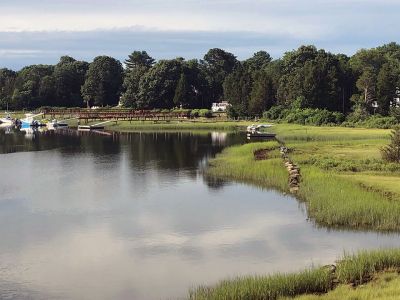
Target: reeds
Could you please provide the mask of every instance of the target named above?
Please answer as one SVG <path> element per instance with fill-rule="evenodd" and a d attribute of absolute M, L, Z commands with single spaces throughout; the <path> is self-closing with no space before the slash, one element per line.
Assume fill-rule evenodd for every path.
<path fill-rule="evenodd" d="M 400 249 L 381 249 L 383 250 L 367 251 L 361 251 L 356 254 L 345 254 L 344 256 L 337 265 L 336 275 L 339 282 L 346 284 L 350 283 L 357 284 L 361 284 L 369 281 L 376 273 L 388 270 L 399 271 L 400 269 Z"/>
<path fill-rule="evenodd" d="M 278 274 L 267 276 L 257 276 L 241 277 L 231 280 L 226 280 L 222 281 L 213 287 L 202 286 L 192 290 L 189 293 L 189 298 L 198 300 L 207 299 L 258 299 L 273 300 L 285 296 L 294 296 L 309 293 L 325 293 L 331 289 L 332 276 L 329 270 L 325 268 L 310 268 L 298 273 L 288 274 Z"/>
<path fill-rule="evenodd" d="M 201 286 L 189 291 L 189 298 L 198 300 L 207 299 L 257 299 L 274 300 L 283 297 L 291 297 L 308 294 L 321 294 L 326 293 L 333 289 L 339 284 L 352 284 L 353 286 L 365 283 L 371 280 L 379 273 L 385 271 L 400 271 L 400 249 L 383 249 L 372 251 L 362 251 L 355 254 L 346 254 L 340 259 L 335 268 L 333 267 L 315 267 L 307 269 L 297 273 L 285 274 L 277 274 L 265 276 L 256 276 L 240 277 L 230 280 L 224 280 L 218 283 L 214 286 Z M 397 296 L 399 293 L 400 287 L 397 287 Z"/>
<path fill-rule="evenodd" d="M 235 146 L 227 148 L 223 152 L 210 162 L 210 167 L 207 171 L 207 175 L 217 177 L 230 179 L 257 184 L 265 187 L 274 188 L 284 191 L 288 191 L 288 174 L 283 166 L 283 162 L 279 155 L 279 144 L 274 141 L 265 142 L 252 143 L 239 146 Z M 254 152 L 261 149 L 266 149 L 268 152 L 268 158 L 265 160 L 255 160 L 254 156 Z"/>

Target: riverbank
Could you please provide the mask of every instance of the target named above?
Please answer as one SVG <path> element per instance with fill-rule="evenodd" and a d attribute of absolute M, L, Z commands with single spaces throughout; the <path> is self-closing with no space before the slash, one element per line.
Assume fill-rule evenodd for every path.
<path fill-rule="evenodd" d="M 248 121 L 216 121 L 211 119 L 201 118 L 193 120 L 169 121 L 125 121 L 111 122 L 106 125 L 106 129 L 121 132 L 143 131 L 166 130 L 177 130 L 181 131 L 188 130 L 219 130 L 228 131 L 243 130 L 252 123 Z"/>
<path fill-rule="evenodd" d="M 266 299 L 270 300 L 281 299 L 290 299 L 284 297 L 293 297 L 305 295 L 297 299 L 329 299 L 333 300 L 350 299 L 397 299 L 400 295 L 400 276 L 396 272 L 400 272 L 400 249 L 387 249 L 372 251 L 363 251 L 350 255 L 346 254 L 341 257 L 336 264 L 323 267 L 312 267 L 296 273 L 259 276 L 240 277 L 230 280 L 221 281 L 214 286 L 201 286 L 190 291 L 189 298 L 198 300 L 205 299 Z M 393 297 L 386 298 L 386 295 Z"/>
<path fill-rule="evenodd" d="M 380 148 L 388 143 L 390 130 L 342 128 L 338 127 L 318 127 L 281 124 L 274 128 L 278 138 L 289 150 L 289 158 L 301 168 L 301 184 L 296 196 L 306 203 L 309 217 L 317 223 L 329 227 L 339 227 L 385 231 L 400 231 L 400 202 L 391 200 L 400 199 L 400 191 L 398 185 L 400 178 L 400 165 L 384 163 L 380 156 Z M 227 149 L 215 159 L 211 161 L 208 173 L 213 176 L 248 182 L 267 187 L 275 187 L 282 191 L 288 192 L 288 175 L 277 150 L 279 143 L 265 142 L 231 147 Z M 253 152 L 260 149 L 268 149 L 271 153 L 269 159 L 262 161 L 255 160 Z"/>

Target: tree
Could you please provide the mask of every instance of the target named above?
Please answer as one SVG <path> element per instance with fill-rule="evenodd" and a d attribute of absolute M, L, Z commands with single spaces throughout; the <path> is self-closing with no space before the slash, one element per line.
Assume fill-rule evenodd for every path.
<path fill-rule="evenodd" d="M 305 107 L 316 108 L 326 108 L 330 110 L 340 110 L 343 94 L 340 79 L 346 77 L 342 75 L 343 69 L 337 56 L 323 50 L 318 50 L 313 46 L 301 46 L 299 49 L 285 54 L 282 60 L 282 75 L 279 81 L 279 86 L 277 94 L 279 104 L 290 106 L 295 99 L 303 98 Z"/>
<path fill-rule="evenodd" d="M 381 149 L 382 158 L 386 161 L 391 162 L 400 163 L 400 129 L 397 129 L 392 132 L 391 137 L 391 143 L 387 146 Z"/>
<path fill-rule="evenodd" d="M 376 75 L 375 70 L 371 67 L 366 67 L 363 71 L 361 75 L 358 79 L 356 83 L 357 88 L 363 93 L 363 103 L 365 107 L 370 108 L 372 103 L 376 98 Z"/>
<path fill-rule="evenodd" d="M 269 109 L 276 101 L 276 91 L 274 87 L 273 81 L 271 77 L 267 71 L 263 70 L 258 72 L 254 76 L 254 81 L 252 89 L 250 96 L 248 108 L 250 115 L 256 116 L 260 116 L 264 111 Z"/>
<path fill-rule="evenodd" d="M 53 75 L 54 79 L 55 89 L 55 103 L 52 104 L 55 105 L 67 107 L 82 106 L 83 100 L 81 93 L 81 87 L 85 81 L 85 76 L 89 66 L 88 62 L 77 61 L 71 57 L 67 56 L 63 56 L 55 67 Z"/>
<path fill-rule="evenodd" d="M 139 109 L 145 108 L 146 106 L 139 96 L 139 84 L 141 79 L 148 71 L 148 67 L 139 67 L 139 66 L 127 71 L 123 83 L 123 88 L 124 92 L 122 94 L 121 99 L 123 107 L 129 107 Z"/>
<path fill-rule="evenodd" d="M 43 77 L 40 81 L 39 90 L 39 96 L 41 100 L 41 105 L 46 106 L 53 106 L 57 104 L 54 101 L 56 93 L 55 82 L 54 77 L 50 75 L 48 75 Z"/>
<path fill-rule="evenodd" d="M 233 70 L 238 63 L 237 59 L 233 54 L 218 48 L 211 49 L 206 53 L 202 62 L 206 72 L 209 85 L 210 92 L 209 97 L 210 97 L 210 101 L 215 102 L 220 100 L 223 94 L 223 84 L 225 79 Z"/>
<path fill-rule="evenodd" d="M 4 68 L 0 70 L 0 107 L 5 108 L 7 107 L 8 103 L 10 103 L 11 102 L 14 88 L 14 84 L 17 76 L 17 73 L 11 70 Z"/>
<path fill-rule="evenodd" d="M 136 108 L 140 109 L 145 107 L 145 103 L 142 102 L 139 97 L 139 84 L 140 80 L 153 65 L 155 60 L 149 56 L 146 51 L 135 51 L 131 54 L 130 54 L 127 60 L 125 60 L 126 70 L 123 85 L 123 91 L 121 99 L 123 107 L 129 107 Z"/>
<path fill-rule="evenodd" d="M 148 68 L 152 67 L 155 61 L 153 58 L 148 55 L 146 51 L 133 51 L 124 62 L 126 66 L 126 69 L 129 70 L 137 68 L 141 68 L 143 67 Z"/>
<path fill-rule="evenodd" d="M 185 73 L 181 73 L 181 75 L 176 87 L 175 94 L 173 100 L 174 104 L 177 106 L 181 105 L 184 106 L 188 106 L 183 104 L 188 104 L 189 90 L 188 84 Z"/>
<path fill-rule="evenodd" d="M 224 98 L 230 102 L 231 106 L 229 113 L 233 117 L 238 116 L 242 117 L 248 115 L 248 109 L 249 101 L 252 85 L 252 80 L 251 75 L 242 65 L 238 65 L 232 73 L 226 77 L 223 85 L 224 93 Z"/>
<path fill-rule="evenodd" d="M 185 104 L 186 107 L 193 108 L 210 108 L 211 104 L 210 99 L 210 91 L 207 79 L 207 75 L 198 60 L 193 59 L 191 60 L 182 62 L 183 71 L 182 71 L 185 75 L 187 86 Z"/>
<path fill-rule="evenodd" d="M 390 110 L 391 105 L 394 101 L 397 96 L 396 91 L 397 84 L 399 80 L 399 69 L 394 67 L 392 63 L 385 63 L 380 70 L 377 79 L 377 99 L 379 112 L 384 115 L 388 115 Z"/>
<path fill-rule="evenodd" d="M 144 108 L 172 108 L 174 105 L 173 100 L 175 95 L 175 91 L 182 72 L 182 61 L 179 59 L 175 59 L 171 60 L 159 60 L 148 72 L 144 74 L 139 83 L 139 90 L 138 97 Z"/>
<path fill-rule="evenodd" d="M 48 76 L 52 76 L 54 68 L 53 66 L 45 65 L 32 65 L 24 68 L 18 72 L 15 80 L 13 96 L 12 97 L 11 106 L 13 109 L 30 108 L 35 108 L 44 105 L 44 100 L 39 93 L 42 79 Z"/>
<path fill-rule="evenodd" d="M 112 105 L 118 104 L 122 83 L 123 69 L 121 63 L 117 60 L 111 57 L 105 56 L 97 56 L 90 65 L 87 74 L 85 82 L 81 89 L 82 96 L 87 105 L 93 104 L 97 106 Z"/>
<path fill-rule="evenodd" d="M 243 65 L 249 72 L 253 74 L 261 70 L 267 66 L 272 60 L 270 54 L 265 51 L 258 51 L 250 58 L 244 61 Z"/>

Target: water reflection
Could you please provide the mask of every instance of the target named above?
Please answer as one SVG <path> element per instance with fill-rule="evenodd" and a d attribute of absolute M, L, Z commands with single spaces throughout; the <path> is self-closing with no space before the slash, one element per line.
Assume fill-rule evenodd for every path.
<path fill-rule="evenodd" d="M 27 140 L 23 147 L 15 147 L 22 141 L 17 133 L 8 137 L 1 135 L 0 149 L 17 149 L 12 153 L 0 155 L 0 168 L 7 171 L 0 184 L 0 298 L 31 299 L 160 299 L 183 297 L 190 286 L 212 282 L 235 275 L 294 270 L 313 263 L 330 263 L 345 250 L 400 245 L 399 235 L 326 230 L 317 228 L 307 221 L 301 204 L 291 197 L 275 192 L 240 184 L 221 182 L 203 177 L 198 171 L 202 162 L 229 144 L 244 142 L 239 134 L 227 134 L 224 139 L 215 139 L 212 134 L 170 133 L 142 133 L 122 135 L 117 139 L 105 137 L 49 134 L 38 134 L 35 140 Z M 43 150 L 25 152 L 21 150 Z"/>

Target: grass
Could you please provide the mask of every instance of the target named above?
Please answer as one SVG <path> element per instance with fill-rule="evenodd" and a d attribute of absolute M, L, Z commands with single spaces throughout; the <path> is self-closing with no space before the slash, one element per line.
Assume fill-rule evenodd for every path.
<path fill-rule="evenodd" d="M 382 250 L 366 251 L 361 251 L 356 254 L 345 254 L 343 258 L 338 262 L 336 273 L 338 281 L 345 284 L 353 283 L 356 284 L 361 284 L 370 281 L 374 274 L 387 270 L 400 270 L 400 249 L 386 249 Z"/>
<path fill-rule="evenodd" d="M 389 130 L 371 129 L 324 127 L 315 127 L 295 125 L 278 125 L 275 129 L 280 140 L 284 142 L 292 151 L 290 155 L 291 159 L 300 166 L 302 177 L 298 197 L 306 203 L 309 217 L 319 224 L 329 227 L 342 227 L 358 229 L 369 229 L 383 231 L 400 231 L 400 201 L 394 201 L 400 198 L 400 188 L 398 183 L 400 178 L 400 165 L 384 163 L 379 157 L 379 148 L 388 142 Z M 287 191 L 288 172 L 283 168 L 283 163 L 277 151 L 278 143 L 274 142 L 268 142 L 235 146 L 227 149 L 210 162 L 208 173 L 216 177 L 223 177 Z M 268 159 L 263 161 L 254 161 L 253 152 L 259 149 L 270 149 L 270 155 Z M 372 171 L 380 171 L 379 175 L 371 175 Z M 293 132 L 297 132 L 296 138 L 292 140 Z M 380 180 L 379 184 L 374 184 L 374 180 Z"/>
<path fill-rule="evenodd" d="M 321 268 L 310 268 L 298 273 L 288 274 L 276 274 L 268 276 L 257 276 L 241 277 L 231 280 L 225 280 L 212 287 L 201 286 L 189 292 L 189 298 L 198 300 L 207 299 L 276 299 L 283 296 L 294 296 L 306 293 L 323 293 L 331 290 L 331 275 L 329 270 Z"/>
<path fill-rule="evenodd" d="M 382 274 L 387 271 L 396 272 L 400 271 L 400 249 L 383 249 L 372 251 L 362 251 L 356 254 L 345 254 L 338 262 L 334 271 L 329 267 L 315 267 L 296 273 L 241 277 L 229 280 L 224 280 L 213 286 L 201 286 L 190 291 L 189 299 L 261 299 L 272 300 L 305 295 L 295 299 L 377 299 L 372 296 L 378 296 L 384 293 L 391 297 L 397 296 L 397 298 L 387 298 L 397 300 L 400 296 L 400 278 L 396 273 Z M 356 286 L 371 281 L 368 288 L 359 287 L 355 289 L 348 285 Z M 377 285 L 383 287 L 382 291 L 375 289 Z M 391 280 L 395 281 L 391 285 L 385 284 Z M 363 294 L 371 298 L 362 298 Z"/>
<path fill-rule="evenodd" d="M 208 176 L 220 177 L 259 184 L 259 185 L 269 187 L 274 187 L 284 191 L 287 191 L 287 174 L 286 170 L 282 168 L 282 159 L 280 158 L 278 150 L 279 144 L 273 140 L 269 142 L 252 143 L 239 146 L 230 147 L 224 150 L 223 152 L 210 162 L 210 167 L 207 172 Z M 261 149 L 267 149 L 269 157 L 268 160 L 254 161 L 254 151 Z"/>
<path fill-rule="evenodd" d="M 293 299 L 299 300 L 396 300 L 400 298 L 400 276 L 395 272 L 386 272 L 388 273 L 377 274 L 372 282 L 368 284 L 354 288 L 348 285 L 341 285 L 334 290 L 326 294 L 320 295 L 306 295 L 300 296 Z M 281 300 L 286 299 L 292 299 L 294 298 L 281 298 Z"/>
<path fill-rule="evenodd" d="M 112 123 L 106 126 L 107 129 L 122 132 L 129 132 L 141 130 L 172 130 L 176 131 L 177 130 L 181 131 L 188 130 L 217 130 L 232 131 L 242 129 L 251 124 L 251 122 L 241 121 L 215 121 L 211 119 L 203 119 L 199 118 L 201 119 L 192 120 L 172 121 L 168 122 L 164 121 L 120 121 L 116 124 Z"/>

